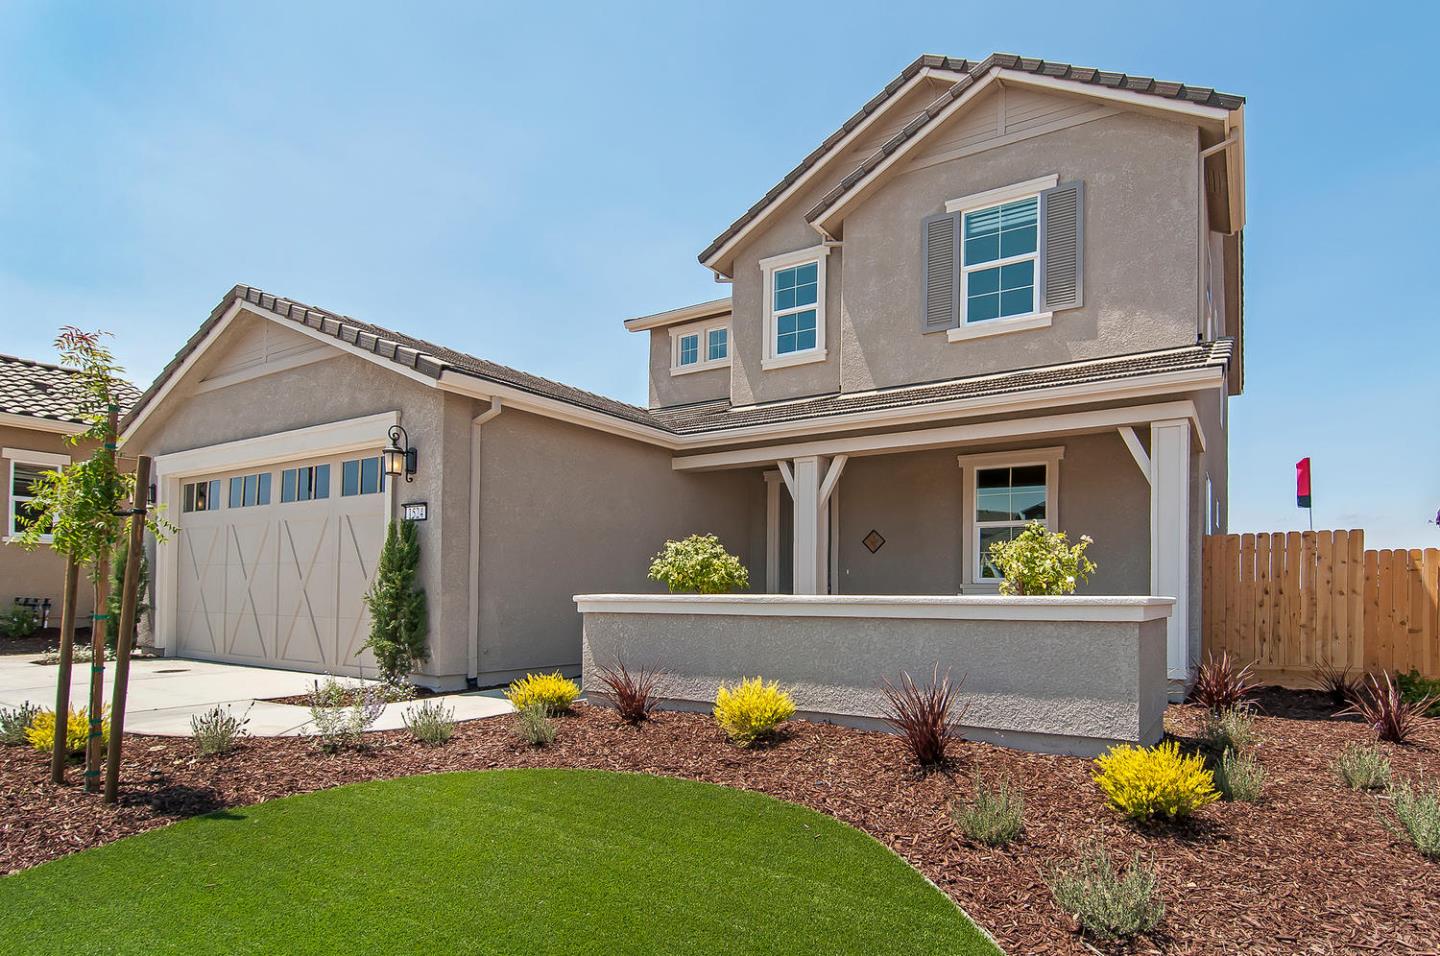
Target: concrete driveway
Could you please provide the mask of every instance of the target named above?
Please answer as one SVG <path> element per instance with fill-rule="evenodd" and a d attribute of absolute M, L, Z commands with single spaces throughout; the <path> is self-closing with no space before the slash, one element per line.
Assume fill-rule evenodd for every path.
<path fill-rule="evenodd" d="M 129 732 L 170 736 L 190 736 L 190 718 L 221 704 L 240 716 L 248 713 L 247 731 L 254 736 L 288 736 L 302 734 L 310 722 L 308 707 L 275 703 L 263 699 L 308 693 L 320 675 L 257 667 L 175 658 L 136 658 L 131 664 L 125 728 Z M 4 655 L 0 657 L 0 707 L 14 707 L 26 701 L 43 708 L 54 708 L 57 666 L 32 664 L 36 655 Z M 481 691 L 435 697 L 454 709 L 455 720 L 471 720 L 514 712 L 500 691 Z M 72 675 L 71 706 L 84 706 L 88 699 L 89 664 L 77 664 Z M 385 730 L 403 727 L 403 714 L 416 703 L 388 704 L 372 729 Z M 105 698 L 108 705 L 112 695 L 114 664 L 108 661 L 105 671 Z"/>

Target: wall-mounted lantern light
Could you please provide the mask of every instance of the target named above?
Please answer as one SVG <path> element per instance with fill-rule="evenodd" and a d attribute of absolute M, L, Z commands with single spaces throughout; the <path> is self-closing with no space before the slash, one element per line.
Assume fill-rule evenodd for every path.
<path fill-rule="evenodd" d="M 416 471 L 418 458 L 416 448 L 409 446 L 408 435 L 403 428 L 397 424 L 392 426 L 388 432 L 392 447 L 385 448 L 382 452 L 383 463 L 385 474 L 393 479 L 404 475 L 406 482 L 412 482 Z"/>

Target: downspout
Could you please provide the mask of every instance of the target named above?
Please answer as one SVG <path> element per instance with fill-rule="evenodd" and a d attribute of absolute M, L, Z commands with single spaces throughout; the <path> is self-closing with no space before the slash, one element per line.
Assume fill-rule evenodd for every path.
<path fill-rule="evenodd" d="M 467 643 L 467 683 L 473 687 L 477 682 L 480 654 L 480 538 L 482 440 L 482 426 L 498 416 L 503 409 L 501 399 L 492 396 L 488 409 L 472 419 L 470 466 L 469 552 L 470 592 L 468 606 L 469 639 Z"/>

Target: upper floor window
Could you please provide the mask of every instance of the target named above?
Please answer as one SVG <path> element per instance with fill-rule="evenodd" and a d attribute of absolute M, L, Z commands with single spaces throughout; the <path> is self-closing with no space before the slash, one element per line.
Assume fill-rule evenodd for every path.
<path fill-rule="evenodd" d="M 728 323 L 699 323 L 671 329 L 672 374 L 682 374 L 726 366 L 730 364 Z"/>
<path fill-rule="evenodd" d="M 330 464 L 315 465 L 282 470 L 281 503 L 325 499 L 329 497 L 330 472 Z"/>
<path fill-rule="evenodd" d="M 772 368 L 823 360 L 825 356 L 825 263 L 831 247 L 823 246 L 772 257 L 761 262 L 766 298 L 766 345 L 762 368 Z"/>
<path fill-rule="evenodd" d="M 182 512 L 187 513 L 219 510 L 221 506 L 221 484 L 219 479 L 188 483 L 183 486 L 182 503 Z"/>
<path fill-rule="evenodd" d="M 1038 240 L 1038 195 L 964 213 L 962 278 L 964 309 L 964 319 L 967 323 L 1030 315 L 1036 311 L 1035 293 Z"/>
<path fill-rule="evenodd" d="M 342 481 L 341 496 L 349 496 L 382 492 L 385 488 L 385 476 L 381 467 L 381 461 L 378 456 L 359 459 L 351 459 L 342 463 Z"/>
<path fill-rule="evenodd" d="M 269 505 L 271 498 L 271 485 L 272 477 L 269 472 L 240 476 L 229 478 L 229 507 L 234 508 Z"/>

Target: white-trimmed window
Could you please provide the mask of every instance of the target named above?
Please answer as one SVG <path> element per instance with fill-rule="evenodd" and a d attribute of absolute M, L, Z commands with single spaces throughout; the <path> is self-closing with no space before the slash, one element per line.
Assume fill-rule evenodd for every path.
<path fill-rule="evenodd" d="M 219 510 L 222 506 L 220 480 L 215 479 L 184 484 L 182 490 L 182 513 L 202 512 Z"/>
<path fill-rule="evenodd" d="M 385 490 L 385 476 L 379 456 L 343 461 L 341 468 L 341 496 L 345 497 L 357 495 L 379 493 Z"/>
<path fill-rule="evenodd" d="M 730 366 L 730 325 L 726 321 L 691 324 L 671 328 L 671 375 L 683 374 Z"/>
<path fill-rule="evenodd" d="M 329 463 L 281 470 L 281 503 L 289 503 L 299 501 L 321 500 L 329 497 L 330 471 Z"/>
<path fill-rule="evenodd" d="M 819 361 L 826 357 L 825 337 L 826 261 L 831 247 L 822 246 L 771 257 L 760 262 L 765 300 L 765 351 L 761 367 L 768 369 Z"/>
<path fill-rule="evenodd" d="M 1059 462 L 1063 456 L 1063 446 L 1022 451 L 960 456 L 959 462 L 963 470 L 965 535 L 968 558 L 965 565 L 965 583 L 971 585 L 998 585 L 1001 576 L 989 561 L 989 548 L 993 543 L 1012 540 L 1033 521 L 1039 521 L 1049 529 L 1057 526 Z"/>
<path fill-rule="evenodd" d="M 229 482 L 229 498 L 228 507 L 233 508 L 265 506 L 270 505 L 272 474 L 268 472 L 230 477 Z"/>
<path fill-rule="evenodd" d="M 27 452 L 23 450 L 6 448 L 4 452 L 8 460 L 7 485 L 9 503 L 7 516 L 6 537 L 17 536 L 28 529 L 35 512 L 31 504 L 35 490 L 34 484 L 38 481 L 43 473 L 63 467 L 71 462 L 68 456 L 41 452 Z M 40 540 L 47 543 L 53 539 L 51 535 L 42 535 Z"/>

